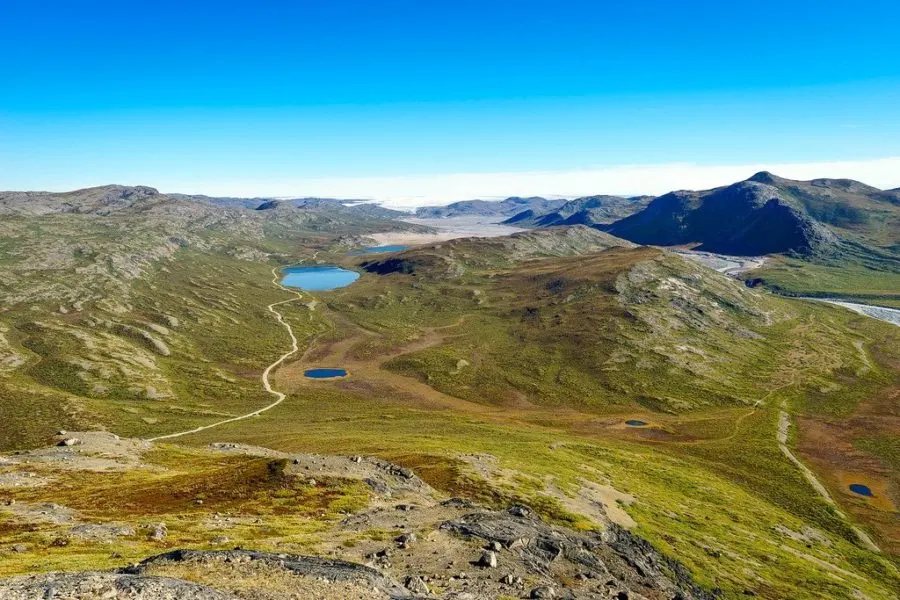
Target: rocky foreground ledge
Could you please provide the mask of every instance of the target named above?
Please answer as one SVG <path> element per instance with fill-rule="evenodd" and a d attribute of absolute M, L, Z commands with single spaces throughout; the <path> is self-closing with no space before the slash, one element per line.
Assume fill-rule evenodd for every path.
<path fill-rule="evenodd" d="M 341 560 L 246 550 L 174 550 L 112 572 L 56 573 L 17 577 L 0 581 L 0 600 L 62 599 L 71 600 L 240 600 L 437 599 L 478 600 L 520 598 L 686 600 L 712 600 L 717 596 L 696 586 L 682 566 L 656 552 L 647 542 L 614 525 L 599 533 L 582 534 L 547 524 L 526 506 L 514 505 L 503 511 L 480 509 L 463 500 L 451 499 L 440 504 L 441 509 L 459 516 L 432 525 L 434 535 L 440 537 L 441 552 L 412 534 L 400 536 L 392 547 L 373 554 L 368 565 Z M 417 565 L 422 573 L 397 581 L 387 573 L 401 552 Z M 447 559 L 459 569 L 448 572 Z"/>

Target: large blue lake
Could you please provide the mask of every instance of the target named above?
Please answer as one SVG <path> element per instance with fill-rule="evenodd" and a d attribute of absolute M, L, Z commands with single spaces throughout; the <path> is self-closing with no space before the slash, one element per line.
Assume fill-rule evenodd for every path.
<path fill-rule="evenodd" d="M 401 245 L 383 245 L 379 246 L 365 247 L 352 253 L 356 255 L 367 254 L 400 252 L 406 250 L 409 246 Z"/>
<path fill-rule="evenodd" d="M 310 291 L 328 291 L 346 286 L 359 278 L 360 273 L 335 266 L 323 266 L 301 266 L 287 268 L 283 270 L 284 276 L 281 282 L 282 285 Z"/>

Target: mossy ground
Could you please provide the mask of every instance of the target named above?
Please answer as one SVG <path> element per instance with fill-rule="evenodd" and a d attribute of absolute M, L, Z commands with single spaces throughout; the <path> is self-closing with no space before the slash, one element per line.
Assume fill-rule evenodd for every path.
<path fill-rule="evenodd" d="M 688 567 L 701 583 L 736 598 L 748 588 L 767 598 L 852 598 L 856 589 L 874 598 L 888 598 L 900 583 L 891 560 L 857 547 L 847 522 L 817 496 L 775 443 L 776 412 L 783 401 L 797 416 L 842 419 L 853 415 L 868 398 L 897 386 L 897 346 L 890 328 L 834 308 L 772 298 L 757 292 L 743 300 L 724 280 L 699 280 L 688 303 L 669 290 L 622 305 L 621 275 L 639 264 L 652 263 L 655 285 L 672 277 L 691 286 L 692 275 L 657 251 L 618 249 L 588 260 L 562 259 L 464 269 L 456 279 L 366 274 L 350 288 L 317 296 L 315 310 L 299 303 L 282 306 L 303 347 L 315 340 L 309 360 L 327 360 L 335 351 L 367 368 L 338 383 L 305 384 L 295 376 L 308 362 L 300 359 L 276 374 L 276 386 L 291 392 L 283 404 L 261 416 L 180 439 L 190 445 L 232 440 L 287 451 L 378 455 L 412 467 L 437 489 L 490 502 L 527 501 L 552 520 L 578 527 L 593 526 L 545 492 L 552 486 L 575 496 L 584 480 L 609 485 L 637 499 L 625 509 L 637 523 L 636 531 Z M 176 392 L 172 401 L 87 396 L 77 381 L 34 372 L 7 380 L 7 407 L 14 415 L 2 425 L 6 448 L 40 445 L 61 422 L 89 421 L 128 436 L 147 436 L 185 429 L 251 410 L 269 402 L 258 386 L 259 371 L 287 347 L 286 335 L 263 307 L 289 296 L 271 285 L 271 266 L 200 254 L 186 254 L 137 288 L 135 322 L 175 316 L 170 356 L 156 358 L 156 367 Z M 362 491 L 337 481 L 330 497 L 273 484 L 267 461 L 210 459 L 197 451 L 165 447 L 150 459 L 169 470 L 128 475 L 118 485 L 109 474 L 63 483 L 56 501 L 90 511 L 97 500 L 96 519 L 166 519 L 174 545 L 209 545 L 208 531 L 197 529 L 198 515 L 219 506 L 265 517 L 267 532 L 254 526 L 228 534 L 237 542 L 269 547 L 286 538 L 313 546 L 328 519 L 310 518 L 304 507 L 331 515 L 353 507 Z M 23 538 L 49 553 L 41 568 L 98 568 L 123 562 L 110 557 L 113 546 L 53 546 L 48 532 L 5 530 L 3 544 Z M 489 454 L 518 476 L 509 481 L 489 481 L 459 459 L 462 454 Z M 859 449 L 888 465 L 889 478 L 898 476 L 890 444 L 859 431 Z M 31 312 L 4 313 L 16 333 L 11 343 L 25 349 Z M 128 560 L 159 551 L 159 544 L 138 538 L 114 550 Z M 25 554 L 3 563 L 7 574 L 36 568 L 37 555 Z M 73 346 L 60 346 L 33 360 L 78 354 Z M 624 428 L 621 421 L 634 416 L 648 420 L 648 428 Z M 820 531 L 825 542 L 809 542 L 800 535 L 808 526 Z M 45 401 L 26 406 L 16 385 Z M 41 409 L 52 420 L 21 429 Z M 40 317 L 67 321 L 83 317 L 53 314 L 48 305 Z M 360 260 L 326 252 L 321 258 L 357 264 Z M 57 402 L 74 407 L 61 421 Z M 21 498 L 37 502 L 46 491 L 37 491 Z M 291 511 L 278 512 L 289 491 Z M 190 504 L 200 495 L 211 500 L 200 507 Z M 710 314 L 710 300 L 724 309 Z"/>
<path fill-rule="evenodd" d="M 860 302 L 896 308 L 900 308 L 900 275 L 895 261 L 867 265 L 859 261 L 849 260 L 838 261 L 834 263 L 825 263 L 781 257 L 773 257 L 765 266 L 746 275 L 749 278 L 759 277 L 765 281 L 766 285 L 782 293 L 799 296 L 843 298 Z"/>
<path fill-rule="evenodd" d="M 37 571 L 117 568 L 156 553 L 180 547 L 210 548 L 239 544 L 272 550 L 286 547 L 298 552 L 314 547 L 333 522 L 367 505 L 370 495 L 368 488 L 357 480 L 327 479 L 310 486 L 306 479 L 285 473 L 285 460 L 232 456 L 163 445 L 143 455 L 141 466 L 122 471 L 105 472 L 59 470 L 50 465 L 29 468 L 36 476 L 52 478 L 52 485 L 15 489 L 0 489 L 0 576 Z M 48 503 L 76 511 L 77 521 L 56 523 L 18 516 L 12 511 L 16 506 L 27 505 L 39 508 Z M 131 530 L 121 535 L 92 540 L 72 533 L 71 527 L 84 524 L 121 526 Z M 169 535 L 157 541 L 151 538 L 153 525 L 165 522 Z M 23 552 L 9 551 L 14 544 L 25 544 Z M 17 505 L 6 508 L 2 504 L 13 499 Z"/>
<path fill-rule="evenodd" d="M 848 522 L 818 496 L 778 449 L 774 434 L 778 407 L 784 402 L 799 414 L 849 414 L 867 397 L 894 384 L 896 373 L 886 361 L 868 368 L 853 342 L 863 340 L 868 348 L 890 348 L 891 328 L 831 308 L 770 299 L 791 317 L 766 326 L 743 321 L 766 337 L 731 340 L 740 355 L 735 372 L 708 371 L 704 379 L 693 374 L 694 391 L 665 384 L 680 375 L 658 357 L 659 380 L 653 379 L 654 366 L 620 372 L 614 380 L 585 368 L 578 375 L 560 379 L 562 365 L 576 373 L 586 351 L 606 343 L 602 334 L 592 338 L 540 329 L 517 304 L 539 304 L 541 298 L 508 290 L 512 276 L 465 274 L 456 281 L 428 281 L 400 275 L 364 276 L 356 286 L 321 296 L 316 318 L 335 323 L 331 334 L 347 358 L 366 362 L 391 357 L 383 366 L 413 381 L 419 379 L 445 395 L 469 401 L 449 411 L 418 403 L 410 388 L 377 387 L 361 390 L 353 376 L 337 385 L 304 387 L 291 380 L 289 366 L 278 381 L 294 391 L 284 406 L 245 427 L 203 433 L 190 443 L 232 438 L 269 447 L 325 452 L 362 452 L 382 455 L 415 467 L 437 488 L 487 499 L 504 499 L 504 486 L 485 486 L 455 458 L 464 453 L 496 455 L 503 466 L 522 473 L 520 493 L 546 480 L 573 494 L 582 479 L 606 482 L 639 499 L 628 511 L 639 523 L 639 532 L 692 568 L 705 583 L 736 594 L 745 589 L 761 589 L 767 597 L 844 597 L 855 584 L 836 583 L 842 568 L 889 587 L 898 581 L 888 561 L 856 547 Z M 831 545 L 811 548 L 781 531 L 799 532 L 810 525 L 826 533 Z M 406 355 L 392 356 L 392 350 L 439 328 L 441 342 Z M 572 309 L 587 319 L 622 319 L 622 307 L 599 298 L 600 312 Z M 652 423 L 648 429 L 626 429 L 620 422 L 632 414 Z M 728 345 L 723 332 L 703 332 L 711 337 L 705 348 Z M 568 516 L 551 502 L 545 513 L 564 521 Z M 653 381 L 668 393 L 652 403 Z M 334 358 L 325 349 L 315 360 Z M 318 344 L 331 343 L 327 334 Z M 534 273 L 523 278 L 534 283 Z"/>

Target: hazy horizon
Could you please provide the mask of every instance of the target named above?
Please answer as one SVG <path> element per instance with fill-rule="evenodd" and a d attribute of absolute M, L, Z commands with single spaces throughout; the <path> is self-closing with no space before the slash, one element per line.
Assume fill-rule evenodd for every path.
<path fill-rule="evenodd" d="M 657 165 L 626 165 L 576 171 L 515 173 L 473 173 L 385 178 L 350 178 L 339 180 L 314 180 L 289 186 L 299 189 L 301 193 L 279 193 L 288 189 L 281 184 L 257 186 L 252 189 L 272 189 L 272 193 L 234 194 L 205 194 L 210 195 L 244 197 L 260 196 L 286 198 L 316 197 L 371 200 L 388 207 L 404 209 L 444 205 L 463 200 L 500 200 L 510 197 L 540 196 L 550 198 L 572 198 L 596 195 L 636 196 L 641 195 L 657 196 L 671 191 L 708 189 L 746 179 L 759 171 L 769 171 L 779 176 L 794 179 L 841 178 L 854 179 L 881 189 L 900 187 L 900 156 L 876 160 L 817 163 L 732 165 L 661 164 Z"/>
<path fill-rule="evenodd" d="M 472 173 L 402 177 L 322 179 L 295 183 L 276 182 L 245 186 L 214 184 L 204 187 L 183 186 L 174 188 L 157 185 L 151 181 L 108 181 L 50 188 L 45 187 L 19 191 L 38 191 L 61 192 L 105 185 L 143 185 L 155 188 L 164 193 L 176 193 L 217 197 L 295 199 L 310 197 L 371 201 L 387 207 L 405 210 L 475 199 L 494 201 L 517 196 L 567 199 L 596 195 L 636 196 L 643 195 L 657 196 L 671 191 L 709 189 L 746 179 L 759 171 L 768 171 L 785 178 L 803 180 L 824 178 L 851 179 L 882 189 L 900 188 L 900 156 L 873 160 L 776 164 L 726 165 L 665 164 L 655 165 L 626 165 L 566 172 Z"/>

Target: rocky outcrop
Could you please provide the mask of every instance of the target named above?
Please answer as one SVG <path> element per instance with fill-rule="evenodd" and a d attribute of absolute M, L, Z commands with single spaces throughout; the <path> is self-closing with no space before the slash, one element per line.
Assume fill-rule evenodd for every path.
<path fill-rule="evenodd" d="M 588 579 L 602 581 L 611 593 L 618 593 L 620 597 L 674 598 L 704 600 L 713 600 L 717 596 L 698 587 L 683 566 L 659 553 L 646 541 L 613 524 L 601 533 L 582 534 L 546 524 L 531 509 L 515 504 L 505 511 L 477 511 L 443 523 L 440 528 L 468 538 L 478 538 L 501 546 L 517 555 L 531 573 L 564 580 L 569 573 L 577 573 Z M 556 597 L 587 598 L 600 597 L 566 591 Z"/>
<path fill-rule="evenodd" d="M 123 569 L 122 573 L 132 575 L 140 575 L 152 568 L 174 563 L 202 563 L 206 561 L 214 561 L 262 563 L 258 566 L 276 566 L 298 576 L 315 578 L 335 582 L 361 582 L 388 595 L 392 598 L 411 598 L 412 594 L 397 582 L 373 568 L 347 561 L 310 556 L 304 556 L 244 550 L 205 551 L 180 549 L 146 559 L 140 563 Z"/>
<path fill-rule="evenodd" d="M 120 598 L 151 600 L 216 600 L 233 597 L 278 600 L 300 597 L 333 600 L 351 598 L 411 600 L 425 598 L 496 598 L 505 596 L 581 600 L 624 598 L 651 600 L 715 600 L 717 596 L 698 587 L 682 565 L 656 551 L 650 543 L 613 524 L 601 532 L 579 532 L 545 523 L 531 508 L 516 504 L 505 510 L 482 509 L 465 500 L 452 499 L 428 506 L 397 505 L 370 509 L 360 531 L 392 525 L 419 530 L 420 536 L 410 530 L 379 550 L 366 550 L 367 564 L 337 558 L 246 550 L 200 550 L 180 549 L 156 555 L 112 573 L 53 574 L 0 580 L 0 598 L 17 600 L 52 596 L 81 600 Z M 177 580 L 186 573 L 204 586 Z M 108 532 L 89 539 L 106 539 Z M 150 524 L 151 533 L 161 526 Z M 361 556 L 362 550 L 347 553 Z"/>
<path fill-rule="evenodd" d="M 85 572 L 87 573 L 56 573 L 19 577 L 0 581 L 0 597 L 4 600 L 34 600 L 38 598 L 64 598 L 68 600 L 122 600 L 129 599 L 152 600 L 238 600 L 237 596 L 221 592 L 209 587 L 171 578 L 121 574 Z"/>

